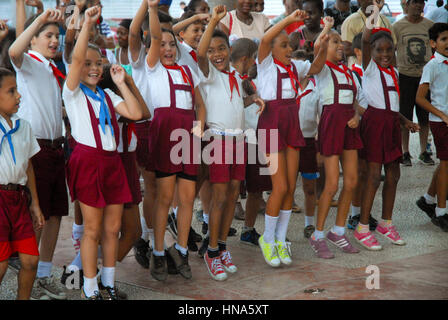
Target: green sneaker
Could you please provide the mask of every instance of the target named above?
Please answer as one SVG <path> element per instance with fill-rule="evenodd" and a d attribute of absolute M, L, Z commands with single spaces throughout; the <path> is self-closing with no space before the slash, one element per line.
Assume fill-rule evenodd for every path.
<path fill-rule="evenodd" d="M 260 247 L 263 254 L 265 260 L 267 264 L 273 267 L 279 267 L 281 262 L 278 256 L 277 251 L 276 244 L 270 244 L 265 242 L 264 240 L 264 236 L 261 236 L 258 241 Z"/>
<path fill-rule="evenodd" d="M 290 265 L 292 262 L 291 257 L 290 242 L 281 242 L 276 240 L 276 244 L 277 252 L 281 262 L 286 265 Z"/>

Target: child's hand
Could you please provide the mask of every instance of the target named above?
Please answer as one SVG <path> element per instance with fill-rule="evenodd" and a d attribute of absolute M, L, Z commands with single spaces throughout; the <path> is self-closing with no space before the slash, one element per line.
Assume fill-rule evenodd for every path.
<path fill-rule="evenodd" d="M 327 16 L 323 19 L 324 23 L 326 29 L 330 29 L 332 28 L 334 24 L 334 20 L 333 17 Z"/>
<path fill-rule="evenodd" d="M 91 25 L 95 25 L 100 17 L 101 15 L 101 7 L 97 6 L 95 6 L 90 8 L 85 11 L 85 20 L 84 22 Z"/>
<path fill-rule="evenodd" d="M 264 100 L 257 96 L 258 97 L 255 97 L 253 101 L 255 101 L 253 102 L 259 106 L 259 108 L 257 112 L 258 115 L 261 115 L 263 112 L 265 108 L 265 104 Z"/>
<path fill-rule="evenodd" d="M 414 133 L 419 131 L 420 130 L 420 126 L 416 123 L 411 122 L 413 121 L 407 120 L 405 124 L 405 126 L 410 132 Z"/>
<path fill-rule="evenodd" d="M 81 11 L 85 6 L 86 4 L 86 0 L 75 0 L 75 4 L 77 8 Z"/>
<path fill-rule="evenodd" d="M 225 6 L 223 5 L 217 5 L 213 10 L 212 17 L 211 19 L 217 22 L 224 18 L 227 14 L 227 11 Z"/>
<path fill-rule="evenodd" d="M 348 127 L 354 129 L 358 127 L 359 123 L 359 121 L 360 119 L 358 114 L 354 114 L 356 115 L 347 122 Z"/>
<path fill-rule="evenodd" d="M 159 0 L 147 0 L 148 6 L 150 8 L 158 8 L 159 2 Z"/>
<path fill-rule="evenodd" d="M 124 84 L 126 79 L 126 73 L 123 67 L 114 64 L 110 69 L 110 71 L 111 77 L 114 83 L 118 86 Z"/>
<path fill-rule="evenodd" d="M 8 31 L 9 31 L 8 27 L 5 21 L 1 20 L 0 21 L 0 41 L 1 41 L 8 35 Z"/>
<path fill-rule="evenodd" d="M 298 9 L 292 13 L 289 17 L 294 21 L 292 22 L 297 22 L 305 20 L 307 17 L 308 19 L 308 14 L 303 10 Z"/>
<path fill-rule="evenodd" d="M 42 4 L 41 0 L 26 0 L 25 3 L 27 6 L 39 8 L 39 7 L 43 8 L 43 4 Z"/>
<path fill-rule="evenodd" d="M 199 138 L 202 138 L 203 134 L 202 126 L 201 125 L 201 121 L 197 121 L 195 126 L 192 128 L 191 133 L 195 136 Z"/>
<path fill-rule="evenodd" d="M 442 117 L 440 117 L 445 124 L 447 124 L 448 127 L 448 116 L 445 114 L 444 113 Z"/>
<path fill-rule="evenodd" d="M 196 16 L 197 20 L 201 21 L 204 24 L 208 24 L 209 20 L 210 22 L 211 15 L 208 13 L 200 13 L 202 14 L 197 14 Z"/>
<path fill-rule="evenodd" d="M 381 11 L 384 5 L 384 0 L 373 0 L 373 5 L 378 8 L 378 12 Z"/>
<path fill-rule="evenodd" d="M 45 220 L 43 215 L 39 206 L 35 206 L 34 205 L 30 206 L 30 211 L 33 223 L 33 226 L 36 231 L 42 229 L 45 223 Z"/>
<path fill-rule="evenodd" d="M 54 9 L 48 9 L 42 13 L 39 17 L 39 20 L 41 24 L 45 24 L 51 22 L 59 22 L 63 21 L 63 15 L 60 10 Z"/>

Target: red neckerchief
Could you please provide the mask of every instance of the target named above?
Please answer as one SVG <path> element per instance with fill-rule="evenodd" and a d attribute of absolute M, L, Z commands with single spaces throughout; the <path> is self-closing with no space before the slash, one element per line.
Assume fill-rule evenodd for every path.
<path fill-rule="evenodd" d="M 240 78 L 243 80 L 248 80 L 251 78 L 248 75 L 245 75 L 241 76 L 240 74 Z M 257 88 L 253 80 L 251 79 L 250 82 L 252 86 L 255 90 L 256 92 L 257 90 Z"/>
<path fill-rule="evenodd" d="M 351 79 L 353 84 L 354 86 L 355 84 L 353 78 L 349 72 L 349 70 L 347 66 L 341 63 L 340 63 L 337 65 L 336 65 L 329 61 L 326 61 L 326 65 L 329 67 L 334 69 L 344 74 L 346 78 L 348 83 L 349 83 L 349 79 Z M 342 69 L 339 67 L 342 66 Z"/>
<path fill-rule="evenodd" d="M 178 70 L 181 72 L 183 79 L 183 80 L 185 83 L 190 85 L 192 94 L 192 97 L 194 97 L 194 87 L 189 78 L 183 67 L 176 64 L 172 66 L 163 65 L 166 69 L 171 70 Z"/>
<path fill-rule="evenodd" d="M 357 67 L 354 63 L 351 68 L 351 70 L 358 73 L 361 77 L 363 76 L 363 72 L 362 68 Z"/>
<path fill-rule="evenodd" d="M 299 88 L 302 90 L 302 88 L 298 79 L 294 73 L 292 68 L 292 64 L 291 64 L 288 66 L 286 66 L 281 62 L 274 58 L 274 63 L 286 70 L 289 76 L 293 90 L 298 94 L 298 90 L 296 85 L 294 84 L 297 83 Z"/>
<path fill-rule="evenodd" d="M 224 70 L 221 71 L 221 72 L 228 75 L 229 77 L 229 82 L 231 94 L 231 99 L 232 101 L 233 93 L 233 88 L 235 87 L 237 91 L 239 96 L 240 96 L 239 86 L 237 80 L 235 76 L 236 71 L 229 72 Z"/>
<path fill-rule="evenodd" d="M 130 145 L 132 139 L 132 135 L 135 134 L 137 136 L 135 125 L 135 123 L 131 122 L 132 123 L 128 123 L 127 131 L 128 137 L 128 145 Z"/>
<path fill-rule="evenodd" d="M 443 60 L 443 63 L 447 65 L 448 65 L 448 60 Z M 431 55 L 431 59 L 435 58 L 434 54 L 432 57 Z"/>
<path fill-rule="evenodd" d="M 189 52 L 191 56 L 197 64 L 198 60 L 196 52 L 193 50 L 192 50 Z"/>
<path fill-rule="evenodd" d="M 53 72 L 53 74 L 57 81 L 60 88 L 61 90 L 62 88 L 61 81 L 60 81 L 61 79 L 64 80 L 66 79 L 65 75 L 55 66 L 50 62 L 49 64 Z M 29 53 L 28 54 L 29 56 L 38 61 L 42 63 L 43 63 L 43 61 L 33 54 Z"/>
<path fill-rule="evenodd" d="M 399 97 L 400 97 L 400 92 L 398 82 L 393 66 L 390 65 L 386 68 L 381 67 L 378 63 L 377 63 L 378 68 L 383 72 L 391 76 L 393 80 L 395 88 L 397 92 Z"/>

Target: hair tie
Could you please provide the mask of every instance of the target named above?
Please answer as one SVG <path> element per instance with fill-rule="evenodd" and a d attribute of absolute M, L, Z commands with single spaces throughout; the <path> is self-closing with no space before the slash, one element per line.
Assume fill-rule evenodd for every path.
<path fill-rule="evenodd" d="M 372 30 L 372 34 L 374 34 L 378 32 L 383 31 L 387 33 L 391 34 L 391 33 L 390 29 L 381 27 L 377 27 L 379 28 L 373 28 Z"/>

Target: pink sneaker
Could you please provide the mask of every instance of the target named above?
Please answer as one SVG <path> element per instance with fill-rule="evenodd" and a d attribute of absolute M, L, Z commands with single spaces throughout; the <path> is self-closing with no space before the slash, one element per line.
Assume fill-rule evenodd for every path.
<path fill-rule="evenodd" d="M 229 251 L 227 250 L 223 250 L 225 251 L 220 252 L 220 257 L 222 266 L 224 267 L 225 271 L 230 273 L 234 273 L 237 271 L 237 267 L 233 264 L 231 256 Z"/>
<path fill-rule="evenodd" d="M 388 227 L 385 227 L 380 224 L 379 224 L 376 229 L 378 233 L 386 238 L 394 244 L 397 245 L 405 245 L 406 243 L 400 236 L 397 231 L 395 226 L 392 225 Z"/>
<path fill-rule="evenodd" d="M 207 266 L 209 273 L 213 279 L 219 281 L 223 281 L 227 279 L 227 275 L 223 268 L 221 261 L 220 256 L 219 256 L 215 258 L 209 258 L 208 253 L 207 251 L 204 256 L 204 260 Z"/>
<path fill-rule="evenodd" d="M 80 250 L 81 240 L 82 239 L 75 239 L 72 234 L 72 242 L 75 250 L 76 256 Z"/>
<path fill-rule="evenodd" d="M 327 234 L 326 239 L 331 243 L 336 246 L 343 251 L 343 252 L 352 254 L 353 253 L 359 253 L 360 251 L 350 243 L 346 235 L 345 234 L 341 236 L 337 235 L 337 234 L 330 231 Z"/>
<path fill-rule="evenodd" d="M 367 249 L 373 251 L 377 251 L 382 249 L 382 247 L 379 243 L 375 237 L 370 231 L 366 233 L 359 233 L 356 229 L 353 234 L 357 242 Z"/>
<path fill-rule="evenodd" d="M 308 239 L 312 249 L 318 254 L 316 255 L 320 258 L 327 259 L 332 259 L 334 258 L 334 254 L 330 251 L 326 243 L 325 239 L 313 240 L 313 236 Z"/>

